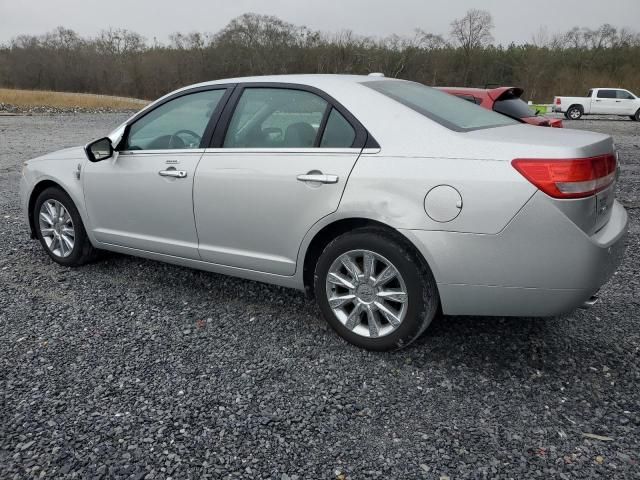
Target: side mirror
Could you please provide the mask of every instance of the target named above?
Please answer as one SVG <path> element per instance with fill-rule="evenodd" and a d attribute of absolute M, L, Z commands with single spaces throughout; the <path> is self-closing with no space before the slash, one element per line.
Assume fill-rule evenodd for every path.
<path fill-rule="evenodd" d="M 89 160 L 93 162 L 98 162 L 112 157 L 114 152 L 113 147 L 109 138 L 105 137 L 98 140 L 93 141 L 85 146 L 85 152 Z"/>

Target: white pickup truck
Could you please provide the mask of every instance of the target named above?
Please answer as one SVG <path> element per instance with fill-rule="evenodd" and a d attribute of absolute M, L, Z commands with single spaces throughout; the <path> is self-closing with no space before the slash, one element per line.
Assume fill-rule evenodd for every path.
<path fill-rule="evenodd" d="M 594 88 L 589 90 L 587 97 L 554 97 L 552 109 L 555 112 L 559 112 L 563 113 L 567 119 L 575 120 L 579 119 L 584 115 L 614 115 L 627 116 L 636 121 L 640 121 L 640 99 L 634 94 L 625 89 L 607 88 Z"/>

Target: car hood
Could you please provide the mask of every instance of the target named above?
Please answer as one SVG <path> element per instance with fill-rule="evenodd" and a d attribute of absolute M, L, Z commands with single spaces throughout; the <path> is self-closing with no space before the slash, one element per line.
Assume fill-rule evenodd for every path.
<path fill-rule="evenodd" d="M 70 160 L 86 159 L 86 155 L 83 146 L 74 146 L 76 147 L 71 147 L 60 150 L 43 155 L 29 160 L 29 162 L 36 162 L 48 160 Z"/>

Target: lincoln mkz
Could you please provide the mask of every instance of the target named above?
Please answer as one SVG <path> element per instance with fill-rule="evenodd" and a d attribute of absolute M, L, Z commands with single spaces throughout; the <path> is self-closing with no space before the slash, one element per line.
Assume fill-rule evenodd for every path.
<path fill-rule="evenodd" d="M 627 213 L 614 196 L 618 158 L 611 136 L 582 131 L 533 127 L 421 84 L 377 76 L 289 75 L 213 81 L 183 88 L 150 104 L 107 136 L 82 147 L 66 149 L 25 162 L 21 183 L 21 202 L 32 233 L 52 259 L 63 266 L 78 266 L 94 258 L 97 250 L 108 250 L 308 291 L 314 297 L 330 325 L 349 342 L 372 350 L 394 350 L 409 344 L 421 335 L 436 315 L 554 316 L 594 302 L 596 293 L 621 263 L 627 227 Z"/>

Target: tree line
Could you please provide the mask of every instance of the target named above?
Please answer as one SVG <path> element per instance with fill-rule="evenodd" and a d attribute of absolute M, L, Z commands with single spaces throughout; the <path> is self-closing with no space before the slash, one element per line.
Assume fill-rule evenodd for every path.
<path fill-rule="evenodd" d="M 463 18 L 453 20 L 448 36 L 417 30 L 409 37 L 395 35 L 382 39 L 359 36 L 350 31 L 328 34 L 288 23 L 276 17 L 248 13 L 234 19 L 215 35 L 197 32 L 172 34 L 167 42 L 148 41 L 137 33 L 123 29 L 110 29 L 90 38 L 83 38 L 72 30 L 61 27 L 40 36 L 21 35 L 0 46 L 0 87 L 98 93 L 152 99 L 181 86 L 207 80 L 252 75 L 295 73 L 344 73 L 365 74 L 382 71 L 386 76 L 408 79 L 436 86 L 463 86 L 514 85 L 524 87 L 526 98 L 539 102 L 550 102 L 554 95 L 584 95 L 589 87 L 598 86 L 622 87 L 640 93 L 640 34 L 606 24 L 596 29 L 575 28 L 563 33 L 550 34 L 542 29 L 526 44 L 496 45 L 493 40 L 493 23 L 490 13 L 480 10 L 469 10 Z"/>

